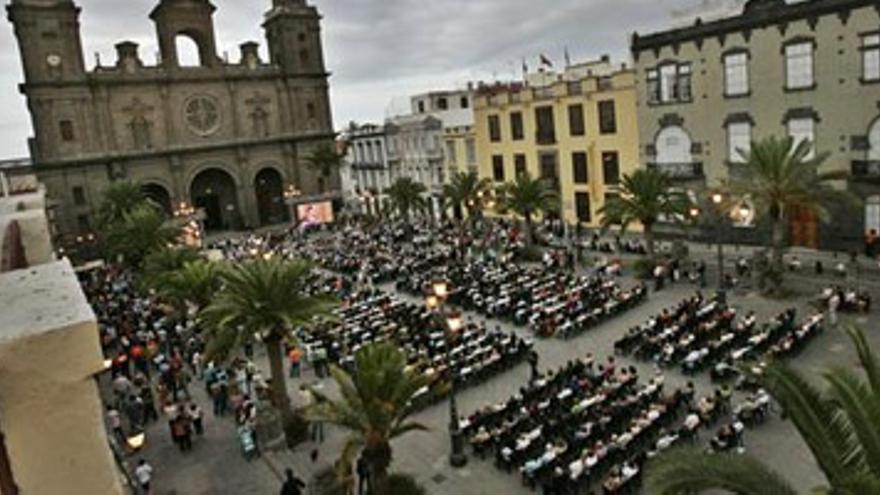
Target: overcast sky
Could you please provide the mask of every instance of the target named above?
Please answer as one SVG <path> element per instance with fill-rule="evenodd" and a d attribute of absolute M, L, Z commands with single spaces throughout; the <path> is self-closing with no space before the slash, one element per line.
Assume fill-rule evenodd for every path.
<path fill-rule="evenodd" d="M 351 120 L 383 120 L 394 98 L 398 108 L 406 95 L 426 90 L 463 86 L 469 81 L 518 78 L 523 56 L 533 68 L 542 52 L 561 66 L 566 45 L 574 61 L 593 58 L 609 52 L 616 61 L 628 61 L 628 37 L 633 31 L 646 32 L 663 29 L 675 22 L 675 9 L 712 8 L 738 3 L 742 0 L 311 0 L 324 15 L 323 33 L 327 67 L 333 74 L 331 81 L 332 103 L 336 128 L 341 128 Z M 156 45 L 154 27 L 147 15 L 158 0 L 75 0 L 82 8 L 81 27 L 87 67 L 94 67 L 96 51 L 104 64 L 115 63 L 114 43 L 126 38 L 140 43 L 141 59 L 150 64 L 155 62 Z M 21 66 L 11 24 L 5 23 L 0 32 L 0 159 L 27 156 L 26 141 L 32 130 L 24 101 L 16 87 L 22 80 Z M 260 23 L 271 0 L 216 0 L 215 27 L 220 55 L 227 51 L 233 61 L 238 59 L 238 44 L 247 40 L 259 41 L 265 58 L 265 44 Z"/>

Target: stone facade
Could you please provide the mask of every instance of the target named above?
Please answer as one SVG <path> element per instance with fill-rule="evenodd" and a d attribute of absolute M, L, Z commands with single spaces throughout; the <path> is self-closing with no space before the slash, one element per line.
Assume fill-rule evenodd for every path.
<path fill-rule="evenodd" d="M 116 64 L 87 70 L 83 60 L 79 29 L 79 7 L 70 0 L 13 0 L 7 9 L 19 43 L 25 78 L 20 90 L 27 96 L 34 132 L 30 147 L 35 170 L 53 202 L 61 205 L 55 219 L 60 234 L 66 237 L 91 231 L 102 190 L 112 181 L 126 179 L 142 183 L 148 195 L 171 211 L 175 205 L 186 202 L 204 210 L 209 230 L 251 227 L 285 221 L 291 216 L 283 198 L 286 190 L 299 190 L 298 202 L 331 196 L 339 189 L 339 176 L 325 177 L 304 165 L 304 159 L 317 145 L 333 145 L 334 135 L 320 31 L 320 14 L 303 0 L 275 0 L 263 23 L 271 60 L 260 60 L 257 42 L 242 43 L 238 62 L 223 61 L 217 56 L 212 17 L 215 7 L 207 0 L 161 0 L 149 16 L 156 25 L 161 61 L 152 67 L 141 60 L 135 42 L 118 42 Z M 180 66 L 175 42 L 182 36 L 190 39 L 198 46 L 199 66 Z"/>
<path fill-rule="evenodd" d="M 795 212 L 791 220 L 792 243 L 814 247 L 851 248 L 859 244 L 866 229 L 880 229 L 880 69 L 880 9 L 873 0 L 818 0 L 788 4 L 781 0 L 750 0 L 740 15 L 707 22 L 698 19 L 690 26 L 647 35 L 633 35 L 631 48 L 637 71 L 641 162 L 668 172 L 680 179 L 683 186 L 695 191 L 716 185 L 736 172 L 737 164 L 743 160 L 738 150 L 747 151 L 751 143 L 772 134 L 812 140 L 818 153 L 831 153 L 823 168 L 828 171 L 850 171 L 852 179 L 838 187 L 848 187 L 866 199 L 866 206 L 856 211 L 835 205 L 835 221 L 820 226 L 815 217 Z"/>

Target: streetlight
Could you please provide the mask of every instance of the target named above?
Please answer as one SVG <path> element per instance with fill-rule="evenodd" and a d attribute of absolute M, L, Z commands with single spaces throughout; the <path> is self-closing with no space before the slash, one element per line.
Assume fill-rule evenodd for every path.
<path fill-rule="evenodd" d="M 446 338 L 446 352 L 447 370 L 450 378 L 449 411 L 450 420 L 449 427 L 451 450 L 449 461 L 452 467 L 462 467 L 467 464 L 467 457 L 464 451 L 464 438 L 459 425 L 456 400 L 456 370 L 452 358 L 452 347 L 455 335 L 459 333 L 463 327 L 463 323 L 461 315 L 457 313 L 446 313 L 443 308 L 445 300 L 448 295 L 448 284 L 444 281 L 437 281 L 432 284 L 431 290 L 426 297 L 426 307 L 433 312 L 444 329 Z"/>
<path fill-rule="evenodd" d="M 715 224 L 715 232 L 717 251 L 718 275 L 718 286 L 717 299 L 722 304 L 726 304 L 725 268 L 724 270 L 724 253 L 722 241 L 722 231 L 724 218 L 722 204 L 724 200 L 724 196 L 720 192 L 716 192 L 711 195 L 711 200 L 715 207 L 715 211 L 717 218 Z"/>

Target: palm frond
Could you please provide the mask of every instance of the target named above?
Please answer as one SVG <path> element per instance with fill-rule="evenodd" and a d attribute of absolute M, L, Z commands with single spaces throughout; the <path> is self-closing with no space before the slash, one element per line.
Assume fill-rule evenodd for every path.
<path fill-rule="evenodd" d="M 737 495 L 796 495 L 797 491 L 782 477 L 757 460 L 747 455 L 727 454 L 710 454 L 692 447 L 683 447 L 670 450 L 648 464 L 645 482 L 647 493 L 659 495 L 677 495 L 685 493 L 697 493 L 705 490 L 718 489 L 729 491 Z"/>

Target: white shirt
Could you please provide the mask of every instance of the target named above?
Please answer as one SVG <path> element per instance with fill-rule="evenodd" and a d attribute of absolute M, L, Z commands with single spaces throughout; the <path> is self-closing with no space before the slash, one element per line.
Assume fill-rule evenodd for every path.
<path fill-rule="evenodd" d="M 151 480 L 153 469 L 149 464 L 142 464 L 137 467 L 134 472 L 135 476 L 142 485 L 150 482 Z"/>

